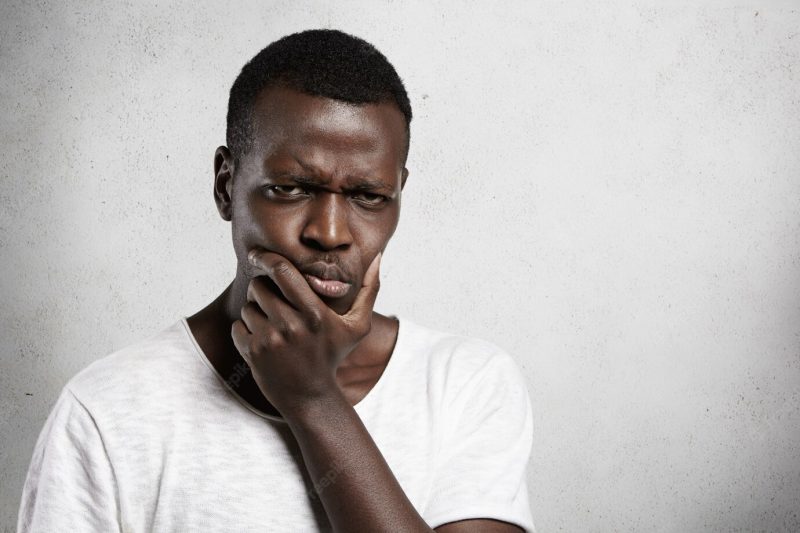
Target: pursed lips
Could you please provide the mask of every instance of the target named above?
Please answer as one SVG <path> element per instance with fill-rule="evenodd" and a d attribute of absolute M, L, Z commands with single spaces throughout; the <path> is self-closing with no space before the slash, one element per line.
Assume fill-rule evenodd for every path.
<path fill-rule="evenodd" d="M 336 265 L 320 262 L 318 262 L 301 269 L 302 274 L 312 288 L 318 295 L 329 298 L 339 298 L 344 296 L 349 292 L 352 285 L 347 279 L 341 269 Z"/>

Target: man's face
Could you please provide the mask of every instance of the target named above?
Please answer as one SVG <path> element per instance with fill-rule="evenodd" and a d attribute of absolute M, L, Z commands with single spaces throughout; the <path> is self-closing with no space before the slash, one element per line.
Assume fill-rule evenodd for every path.
<path fill-rule="evenodd" d="M 285 88 L 268 88 L 255 100 L 253 121 L 254 143 L 250 151 L 241 158 L 235 171 L 230 192 L 233 241 L 239 265 L 236 276 L 254 277 L 246 256 L 253 247 L 261 247 L 286 257 L 304 274 L 312 289 L 336 312 L 345 313 L 354 301 L 367 268 L 378 253 L 385 248 L 398 223 L 401 191 L 407 172 L 404 167 L 405 118 L 393 103 L 354 105 L 334 100 L 311 96 Z"/>

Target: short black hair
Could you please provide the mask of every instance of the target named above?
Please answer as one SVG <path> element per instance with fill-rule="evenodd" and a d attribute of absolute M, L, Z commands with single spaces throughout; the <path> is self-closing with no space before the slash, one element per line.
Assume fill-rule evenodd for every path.
<path fill-rule="evenodd" d="M 364 40 L 337 30 L 314 29 L 288 35 L 268 45 L 244 66 L 231 87 L 228 105 L 226 141 L 234 160 L 238 161 L 253 145 L 253 108 L 257 96 L 268 87 L 281 86 L 314 96 L 320 96 L 355 104 L 394 102 L 406 118 L 406 136 L 405 157 L 408 152 L 412 113 L 409 99 L 401 79 L 386 57 L 372 45 Z"/>

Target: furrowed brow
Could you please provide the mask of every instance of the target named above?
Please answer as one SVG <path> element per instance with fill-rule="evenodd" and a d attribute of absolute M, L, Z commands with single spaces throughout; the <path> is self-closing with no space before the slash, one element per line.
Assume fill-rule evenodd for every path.
<path fill-rule="evenodd" d="M 351 178 L 347 180 L 347 188 L 353 191 L 370 191 L 393 192 L 395 188 L 388 186 L 383 180 L 374 179 L 363 177 L 356 178 Z"/>
<path fill-rule="evenodd" d="M 304 175 L 287 174 L 281 177 L 293 182 L 298 185 L 310 187 L 323 187 L 329 184 L 331 180 L 326 180 L 310 176 Z"/>

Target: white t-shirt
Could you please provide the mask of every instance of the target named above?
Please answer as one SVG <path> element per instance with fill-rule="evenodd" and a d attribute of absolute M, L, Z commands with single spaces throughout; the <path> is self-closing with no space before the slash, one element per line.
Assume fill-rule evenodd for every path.
<path fill-rule="evenodd" d="M 24 487 L 18 522 L 18 531 L 127 532 L 164 531 L 230 532 L 330 531 L 329 522 L 300 461 L 301 454 L 286 423 L 253 409 L 226 384 L 201 351 L 184 319 L 153 337 L 94 362 L 71 379 L 63 389 L 38 438 Z M 493 518 L 533 530 L 526 483 L 526 469 L 532 442 L 532 414 L 526 387 L 512 358 L 491 343 L 437 332 L 401 319 L 395 348 L 381 379 L 355 408 L 411 502 L 431 528 L 460 519 Z M 335 490 L 335 470 L 326 490 Z"/>

